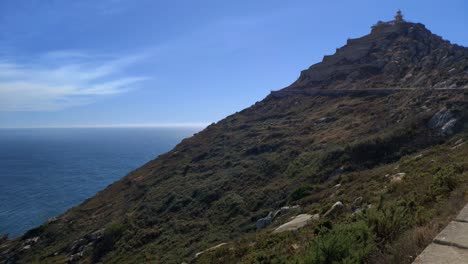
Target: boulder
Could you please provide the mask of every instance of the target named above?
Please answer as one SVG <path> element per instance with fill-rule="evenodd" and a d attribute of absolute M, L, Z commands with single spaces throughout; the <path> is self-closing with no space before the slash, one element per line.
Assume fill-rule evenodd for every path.
<path fill-rule="evenodd" d="M 25 240 L 24 243 L 26 245 L 33 245 L 39 241 L 40 237 L 36 236 L 37 237 L 33 237 Z"/>
<path fill-rule="evenodd" d="M 363 197 L 358 197 L 353 201 L 352 206 L 354 208 L 358 208 L 362 205 L 363 199 Z"/>
<path fill-rule="evenodd" d="M 195 254 L 195 258 L 197 258 L 201 255 L 207 252 L 212 251 L 219 248 L 224 246 L 228 244 L 229 243 L 221 243 L 217 245 L 207 249 L 203 251 L 199 252 Z"/>
<path fill-rule="evenodd" d="M 279 216 L 286 213 L 291 210 L 298 209 L 301 207 L 299 205 L 295 205 L 293 206 L 284 206 L 279 209 L 278 210 L 269 212 L 269 213 L 266 217 L 262 218 L 261 218 L 256 222 L 256 226 L 257 230 L 259 230 L 265 228 L 270 225 L 273 221 L 274 220 Z"/>
<path fill-rule="evenodd" d="M 100 229 L 96 231 L 85 236 L 86 239 L 92 242 L 96 242 L 95 241 L 100 239 L 103 235 L 104 233 L 104 229 Z"/>
<path fill-rule="evenodd" d="M 49 224 L 51 224 L 58 221 L 58 218 L 56 217 L 51 217 L 53 218 L 49 218 L 46 223 Z"/>
<path fill-rule="evenodd" d="M 447 136 L 453 135 L 455 127 L 458 121 L 457 119 L 453 118 L 454 119 L 450 119 L 447 123 L 444 124 L 440 130 L 442 135 Z"/>
<path fill-rule="evenodd" d="M 352 214 L 352 216 L 358 215 L 362 213 L 363 211 L 363 209 L 362 208 L 358 208 L 354 210 Z"/>
<path fill-rule="evenodd" d="M 291 208 L 292 207 L 287 206 L 283 206 L 285 207 L 282 207 L 278 210 L 275 211 L 272 216 L 272 220 L 273 220 L 277 217 L 288 212 Z"/>
<path fill-rule="evenodd" d="M 457 123 L 458 119 L 454 118 L 456 117 L 448 110 L 446 109 L 442 109 L 434 115 L 430 120 L 428 123 L 429 128 L 437 130 L 440 135 L 445 136 L 449 136 L 453 134 L 454 133 L 454 129 Z"/>
<path fill-rule="evenodd" d="M 295 217 L 290 221 L 280 226 L 273 231 L 273 233 L 279 233 L 287 231 L 294 231 L 305 226 L 307 224 L 313 220 L 318 220 L 319 216 L 318 214 L 314 215 L 306 214 L 300 214 Z"/>
<path fill-rule="evenodd" d="M 406 173 L 397 173 L 391 176 L 390 177 L 390 182 L 393 183 L 397 183 L 401 182 L 406 175 Z"/>
<path fill-rule="evenodd" d="M 461 144 L 456 145 L 451 148 L 453 150 L 455 150 L 461 147 L 466 143 L 464 142 L 459 143 Z"/>
<path fill-rule="evenodd" d="M 81 239 L 74 241 L 72 245 L 70 246 L 69 251 L 70 252 L 74 253 L 78 253 L 83 251 L 84 247 L 87 243 L 87 241 L 85 239 L 81 238 Z"/>
<path fill-rule="evenodd" d="M 324 215 L 324 217 L 328 217 L 333 218 L 337 216 L 343 212 L 344 210 L 344 206 L 342 202 L 341 201 L 337 201 Z"/>
<path fill-rule="evenodd" d="M 261 218 L 256 222 L 256 226 L 257 230 L 261 230 L 261 229 L 265 228 L 271 224 L 273 219 L 273 215 L 272 212 L 270 212 L 267 217 Z"/>
<path fill-rule="evenodd" d="M 67 262 L 68 263 L 76 263 L 82 258 L 83 254 L 81 251 L 80 253 L 74 254 L 70 256 Z"/>
<path fill-rule="evenodd" d="M 313 216 L 312 214 L 312 219 L 310 220 L 318 221 L 320 219 L 320 215 L 318 214 L 314 214 Z"/>

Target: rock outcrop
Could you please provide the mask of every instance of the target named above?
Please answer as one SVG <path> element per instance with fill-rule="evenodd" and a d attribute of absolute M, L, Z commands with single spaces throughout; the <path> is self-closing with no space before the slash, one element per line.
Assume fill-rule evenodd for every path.
<path fill-rule="evenodd" d="M 428 124 L 429 127 L 437 130 L 439 134 L 444 136 L 448 136 L 452 135 L 457 124 L 458 120 L 452 112 L 446 109 L 442 109 L 434 115 L 431 119 Z"/>
<path fill-rule="evenodd" d="M 379 23 L 372 28 L 371 34 L 357 39 L 349 39 L 344 47 L 338 49 L 333 56 L 325 56 L 322 62 L 314 65 L 302 72 L 298 80 L 287 89 L 307 88 L 336 89 L 393 88 L 468 88 L 468 82 L 468 48 L 454 45 L 433 34 L 422 24 L 405 22 L 400 23 L 388 22 L 386 23 Z"/>
<path fill-rule="evenodd" d="M 294 231 L 305 226 L 306 225 L 310 222 L 314 220 L 316 221 L 320 219 L 318 214 L 313 215 L 307 214 L 300 214 L 295 217 L 290 221 L 280 226 L 273 231 L 273 233 L 279 233 L 287 231 Z"/>
<path fill-rule="evenodd" d="M 260 230 L 265 228 L 273 223 L 273 220 L 279 216 L 284 214 L 288 212 L 292 209 L 297 209 L 300 207 L 297 205 L 293 206 L 284 206 L 279 209 L 278 210 L 269 212 L 269 214 L 265 217 L 258 220 L 257 219 L 256 226 L 257 230 Z"/>
<path fill-rule="evenodd" d="M 201 255 L 208 252 L 213 251 L 220 248 L 225 246 L 229 244 L 227 243 L 221 243 L 217 245 L 209 248 L 203 251 L 199 252 L 195 254 L 195 258 L 197 258 Z"/>
<path fill-rule="evenodd" d="M 341 201 L 337 201 L 324 215 L 324 217 L 333 218 L 334 218 L 341 214 L 344 210 L 344 206 L 342 202 Z"/>

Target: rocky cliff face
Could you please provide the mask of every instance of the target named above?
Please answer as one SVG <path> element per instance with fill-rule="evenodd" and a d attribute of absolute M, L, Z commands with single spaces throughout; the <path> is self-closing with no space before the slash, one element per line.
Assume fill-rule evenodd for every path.
<path fill-rule="evenodd" d="M 371 34 L 357 39 L 350 39 L 344 47 L 338 49 L 333 56 L 325 56 L 322 62 L 314 65 L 302 72 L 298 80 L 288 88 L 293 89 L 297 88 L 342 89 L 387 88 L 468 88 L 468 49 L 451 43 L 433 34 L 422 24 L 403 22 L 397 23 L 393 21 L 385 23 L 381 22 L 372 28 Z"/>
<path fill-rule="evenodd" d="M 450 43 L 432 34 L 420 24 L 394 22 L 375 25 L 370 35 L 354 40 L 349 40 L 347 45 L 302 73 L 300 78 L 277 96 L 270 96 L 250 107 L 209 126 L 201 132 L 183 141 L 172 150 L 141 167 L 75 208 L 14 240 L 0 243 L 0 257 L 10 263 L 29 263 L 35 261 L 47 263 L 90 263 L 97 262 L 160 263 L 203 262 L 203 256 L 193 259 L 197 252 L 214 252 L 214 258 L 207 262 L 234 263 L 241 261 L 265 263 L 282 257 L 293 258 L 299 248 L 306 248 L 314 228 L 294 238 L 286 236 L 264 244 L 261 239 L 269 239 L 268 225 L 279 226 L 296 214 L 333 216 L 329 221 L 340 222 L 340 215 L 328 213 L 331 205 L 341 203 L 340 212 L 357 209 L 354 203 L 383 204 L 379 197 L 388 194 L 389 200 L 409 196 L 413 201 L 404 201 L 411 209 L 433 207 L 440 201 L 412 196 L 431 189 L 431 181 L 421 176 L 409 189 L 386 188 L 390 180 L 382 175 L 412 175 L 398 170 L 409 167 L 408 163 L 398 163 L 406 157 L 431 148 L 445 142 L 458 133 L 467 129 L 467 104 L 464 89 L 436 90 L 427 88 L 466 88 L 468 66 L 467 49 Z M 427 175 L 437 171 L 433 161 L 438 159 L 431 155 L 418 169 L 427 168 Z M 289 91 L 310 91 L 314 89 L 362 90 L 354 93 L 340 92 L 310 92 L 298 93 Z M 458 140 L 457 155 L 442 158 L 446 161 L 463 156 L 465 146 Z M 382 93 L 366 92 L 365 89 L 390 88 Z M 226 249 L 225 242 L 238 241 L 236 247 Z M 276 213 L 291 207 L 284 218 Z M 260 219 L 264 230 L 256 231 Z M 399 91 L 401 87 L 422 88 Z M 406 230 L 399 228 L 393 236 Z M 390 240 L 382 238 L 381 244 Z M 264 234 L 257 241 L 257 234 Z"/>

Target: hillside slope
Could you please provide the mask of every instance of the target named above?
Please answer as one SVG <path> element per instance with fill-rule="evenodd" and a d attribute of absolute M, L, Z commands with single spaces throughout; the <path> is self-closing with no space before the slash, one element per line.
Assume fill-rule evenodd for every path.
<path fill-rule="evenodd" d="M 270 228 L 256 232 L 256 222 L 270 212 L 287 205 L 300 205 L 298 212 L 322 214 L 338 200 L 348 208 L 358 196 L 375 207 L 389 182 L 383 175 L 402 171 L 391 169 L 410 156 L 428 151 L 443 160 L 445 151 L 461 140 L 455 151 L 461 155 L 466 152 L 467 111 L 466 90 L 468 83 L 468 49 L 451 44 L 432 34 L 420 24 L 393 21 L 377 25 L 368 36 L 355 40 L 301 74 L 300 78 L 278 96 L 273 94 L 252 106 L 211 125 L 192 137 L 184 140 L 172 150 L 131 173 L 80 205 L 28 232 L 21 238 L 0 244 L 1 257 L 9 263 L 52 263 L 77 262 L 132 263 L 233 262 L 237 261 L 268 263 L 275 259 L 294 260 L 297 254 L 307 256 L 306 252 L 284 249 L 291 244 L 298 244 L 304 251 L 310 240 L 318 234 L 307 228 L 291 237 L 270 235 Z M 435 200 L 414 197 L 405 201 L 405 205 L 436 209 L 450 199 L 451 192 L 460 191 L 456 185 Z M 378 246 L 370 250 L 367 257 L 390 254 L 384 247 L 412 227 L 427 225 L 430 219 L 424 219 L 380 241 Z M 218 255 L 207 254 L 194 260 L 195 253 L 223 242 L 231 242 L 236 245 Z M 436 161 L 418 178 L 443 169 L 456 161 L 447 158 L 450 162 Z M 456 169 L 457 183 L 463 182 L 467 172 L 466 160 L 456 155 L 460 164 Z M 408 190 L 402 187 L 388 194 L 388 199 L 395 202 Z M 272 237 L 284 239 L 285 244 L 277 242 L 261 246 L 261 242 Z M 335 225 L 347 220 L 346 215 L 328 219 Z M 333 188 L 337 183 L 347 187 L 338 192 Z M 421 186 L 431 186 L 431 178 L 424 179 Z M 319 89 L 311 94 L 294 92 Z M 425 153 L 422 164 L 431 164 Z M 287 219 L 278 218 L 274 226 Z M 382 93 L 379 88 L 391 88 Z M 402 90 L 392 88 L 412 88 Z"/>

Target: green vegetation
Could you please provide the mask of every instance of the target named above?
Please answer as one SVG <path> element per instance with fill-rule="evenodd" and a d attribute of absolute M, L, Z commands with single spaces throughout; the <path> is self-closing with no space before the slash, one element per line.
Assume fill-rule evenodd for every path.
<path fill-rule="evenodd" d="M 122 237 L 123 233 L 126 229 L 124 225 L 120 223 L 111 223 L 105 230 L 103 236 L 95 246 L 93 252 L 93 261 L 96 262 L 98 261 L 109 252 L 113 250 L 118 240 Z"/>
<path fill-rule="evenodd" d="M 26 232 L 23 236 L 24 239 L 27 239 L 39 236 L 43 234 L 46 229 L 46 227 L 45 225 L 41 225 L 41 226 L 34 228 Z"/>
<path fill-rule="evenodd" d="M 466 131 L 444 139 L 426 126 L 428 119 L 440 109 L 448 107 L 461 118 L 465 115 L 463 93 L 433 92 L 422 91 L 385 96 L 335 97 L 293 96 L 279 100 L 270 98 L 223 120 L 181 143 L 173 150 L 152 161 L 61 216 L 55 221 L 30 231 L 22 238 L 11 242 L 20 263 L 42 262 L 63 263 L 80 249 L 69 249 L 88 237 L 97 231 L 102 231 L 102 237 L 82 251 L 81 261 L 111 263 L 282 263 L 409 263 L 464 204 L 467 191 L 468 145 L 454 148 L 456 141 L 468 141 Z M 322 219 L 294 232 L 271 234 L 272 229 L 300 213 L 320 214 Z M 301 207 L 278 216 L 268 228 L 256 232 L 255 221 L 282 207 L 295 205 Z M 328 220 L 322 216 L 337 200 L 344 203 L 343 214 Z M 22 250 L 25 239 L 40 236 L 38 242 L 28 251 Z M 194 259 L 195 254 L 221 243 L 229 243 Z M 392 182 L 392 176 L 398 173 L 407 174 L 398 182 Z M 362 205 L 352 205 L 357 197 L 362 197 Z M 323 117 L 331 117 L 329 122 L 316 122 Z M 422 104 L 432 111 L 420 111 Z"/>
<path fill-rule="evenodd" d="M 433 193 L 434 197 L 445 196 L 449 195 L 451 191 L 453 191 L 458 185 L 458 175 L 463 172 L 463 168 L 454 169 L 454 166 L 446 167 L 440 169 L 435 175 L 432 182 L 431 189 Z"/>
<path fill-rule="evenodd" d="M 346 173 L 341 176 L 339 181 L 344 191 L 332 191 L 319 185 L 300 187 L 292 192 L 291 196 L 307 202 L 310 197 L 318 196 L 316 192 L 329 194 L 334 193 L 334 200 L 353 201 L 358 191 L 372 206 L 355 215 L 345 214 L 341 217 L 330 221 L 325 219 L 300 230 L 296 233 L 273 235 L 263 231 L 259 235 L 247 237 L 234 243 L 231 247 L 205 254 L 196 263 L 212 263 L 216 262 L 231 263 L 395 263 L 411 263 L 414 258 L 432 239 L 438 232 L 468 200 L 468 161 L 465 157 L 468 153 L 468 148 L 453 149 L 453 140 L 444 145 L 432 147 L 417 155 L 405 156 L 397 162 L 367 170 Z M 401 182 L 392 183 L 384 175 L 400 171 L 409 172 Z M 311 204 L 304 209 L 310 213 L 322 209 L 315 204 Z M 325 210 L 332 204 L 326 202 L 331 198 L 326 198 L 320 202 L 326 205 Z M 457 138 L 468 139 L 468 134 Z M 291 247 L 298 248 L 291 251 Z"/>
<path fill-rule="evenodd" d="M 291 193 L 291 200 L 294 201 L 300 200 L 300 199 L 310 195 L 313 188 L 310 186 L 302 186 L 295 190 Z"/>
<path fill-rule="evenodd" d="M 357 222 L 355 223 L 338 225 L 330 229 L 326 228 L 321 228 L 308 249 L 306 254 L 297 261 L 300 263 L 308 264 L 343 263 L 362 263 L 372 250 L 374 250 L 376 246 L 374 240 L 374 235 L 369 227 L 363 222 Z"/>

